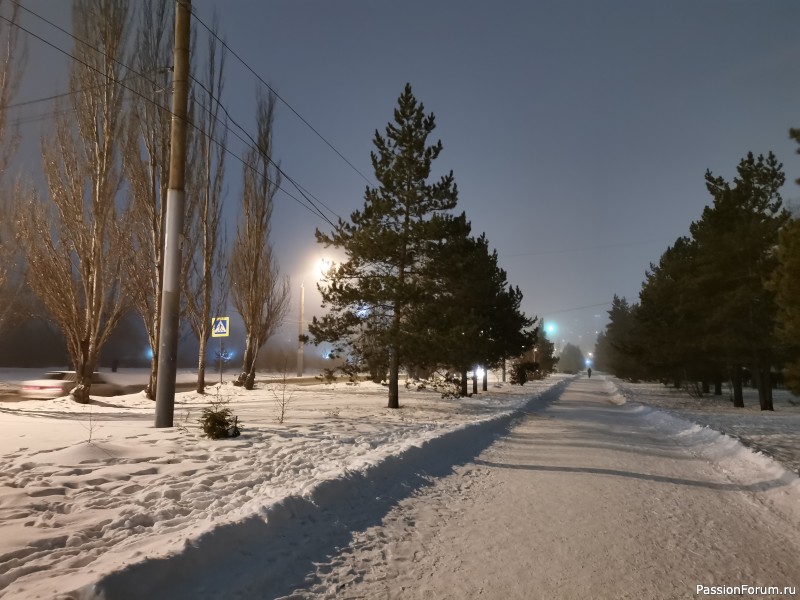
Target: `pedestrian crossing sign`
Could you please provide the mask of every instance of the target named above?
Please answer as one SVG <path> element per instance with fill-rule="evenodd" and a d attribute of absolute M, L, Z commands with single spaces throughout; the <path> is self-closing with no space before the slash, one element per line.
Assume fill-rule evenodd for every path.
<path fill-rule="evenodd" d="M 213 317 L 212 320 L 212 337 L 229 337 L 229 317 Z"/>

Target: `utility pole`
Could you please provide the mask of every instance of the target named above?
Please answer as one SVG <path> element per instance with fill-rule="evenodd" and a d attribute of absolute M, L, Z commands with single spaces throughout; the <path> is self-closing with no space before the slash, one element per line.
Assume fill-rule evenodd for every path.
<path fill-rule="evenodd" d="M 191 0 L 176 0 L 174 47 L 174 82 L 171 127 L 169 183 L 167 202 L 164 244 L 164 272 L 162 298 L 162 310 L 159 340 L 159 358 L 156 397 L 156 427 L 172 427 L 173 423 L 180 299 L 181 239 L 183 226 L 187 123 L 188 87 Z"/>
<path fill-rule="evenodd" d="M 300 299 L 300 310 L 299 331 L 298 338 L 297 361 L 297 377 L 302 377 L 303 375 L 304 344 L 302 338 L 304 331 L 304 287 L 301 282 Z"/>

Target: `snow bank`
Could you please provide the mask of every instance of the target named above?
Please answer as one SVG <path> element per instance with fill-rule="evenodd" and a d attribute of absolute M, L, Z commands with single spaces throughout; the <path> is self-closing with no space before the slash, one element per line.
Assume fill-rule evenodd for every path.
<path fill-rule="evenodd" d="M 790 442 L 795 454 L 786 463 L 774 459 L 774 447 L 786 445 L 786 436 L 797 436 L 797 413 L 790 411 L 780 414 L 743 411 L 729 408 L 723 404 L 722 415 L 710 411 L 711 403 L 653 384 L 627 384 L 607 379 L 605 385 L 614 402 L 622 404 L 630 400 L 636 403 L 637 409 L 648 423 L 674 437 L 694 454 L 707 460 L 749 491 L 758 494 L 759 500 L 766 501 L 792 522 L 800 523 L 800 477 L 790 469 L 800 455 L 800 444 Z M 761 442 L 762 448 L 750 443 L 745 432 L 763 429 L 766 420 L 773 434 Z M 728 426 L 729 411 L 732 411 L 745 440 L 727 434 L 720 430 Z M 670 397 L 678 397 L 684 410 L 669 409 L 669 405 L 658 399 L 666 393 Z M 694 413 L 687 409 L 688 405 L 698 407 Z M 657 402 L 658 408 L 644 404 L 649 402 Z M 705 425 L 694 420 L 705 420 Z"/>

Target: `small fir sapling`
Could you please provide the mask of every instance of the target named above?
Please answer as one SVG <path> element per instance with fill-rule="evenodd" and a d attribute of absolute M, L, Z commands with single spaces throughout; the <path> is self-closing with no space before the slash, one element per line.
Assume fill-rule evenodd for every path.
<path fill-rule="evenodd" d="M 231 409 L 226 406 L 229 402 L 229 398 L 220 396 L 219 386 L 217 386 L 217 392 L 214 400 L 211 401 L 211 406 L 204 408 L 200 419 L 198 420 L 206 436 L 213 440 L 239 436 L 241 424 L 233 413 Z"/>

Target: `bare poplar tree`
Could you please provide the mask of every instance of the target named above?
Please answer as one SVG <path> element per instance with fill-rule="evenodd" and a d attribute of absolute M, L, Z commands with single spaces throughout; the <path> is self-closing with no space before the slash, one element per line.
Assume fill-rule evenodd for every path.
<path fill-rule="evenodd" d="M 125 151 L 126 174 L 130 184 L 131 194 L 128 257 L 124 264 L 126 276 L 131 285 L 130 298 L 133 307 L 143 320 L 152 352 L 150 375 L 145 392 L 148 398 L 155 399 L 158 360 L 163 270 L 163 232 L 167 191 L 168 187 L 171 104 L 172 85 L 170 67 L 172 62 L 173 42 L 174 3 L 168 0 L 144 0 L 140 5 L 134 62 L 136 71 L 142 75 L 134 78 L 129 85 L 147 100 L 133 102 Z"/>
<path fill-rule="evenodd" d="M 7 172 L 11 160 L 18 146 L 19 138 L 18 131 L 9 127 L 8 116 L 8 107 L 19 88 L 25 61 L 25 49 L 19 39 L 19 29 L 12 24 L 18 22 L 20 5 L 4 0 L 0 0 L 0 13 L 10 21 L 0 20 L 0 332 L 9 320 L 16 305 L 16 300 L 22 287 L 23 280 L 20 273 L 16 278 L 9 276 L 16 266 L 15 261 L 17 250 L 11 226 L 13 222 L 12 214 L 13 210 Z"/>
<path fill-rule="evenodd" d="M 282 277 L 270 241 L 271 217 L 274 197 L 280 185 L 280 173 L 272 158 L 272 132 L 274 116 L 275 96 L 271 93 L 266 97 L 259 92 L 256 118 L 257 132 L 256 141 L 258 146 L 247 151 L 243 173 L 242 208 L 233 247 L 230 268 L 231 288 L 233 303 L 243 320 L 246 333 L 246 342 L 242 371 L 236 383 L 252 390 L 255 376 L 255 365 L 259 350 L 281 325 L 288 309 L 290 291 L 288 277 Z"/>
<path fill-rule="evenodd" d="M 125 129 L 123 102 L 124 88 L 116 83 L 121 80 L 125 57 L 128 4 L 125 0 L 76 0 L 73 9 L 73 33 L 88 44 L 76 43 L 73 53 L 76 58 L 69 69 L 70 111 L 64 111 L 56 118 L 56 135 L 42 140 L 42 155 L 50 198 L 42 203 L 34 193 L 30 200 L 20 204 L 18 218 L 21 245 L 28 260 L 28 277 L 32 290 L 42 301 L 53 320 L 61 329 L 77 373 L 76 387 L 70 393 L 80 403 L 88 403 L 92 376 L 101 348 L 126 309 L 122 266 L 125 254 L 122 250 L 127 231 L 117 204 L 123 181 L 120 151 Z"/>
<path fill-rule="evenodd" d="M 215 13 L 208 38 L 207 59 L 202 80 L 195 80 L 193 98 L 196 132 L 194 136 L 193 160 L 194 168 L 190 183 L 193 210 L 190 218 L 188 235 L 190 251 L 184 252 L 190 259 L 186 282 L 187 290 L 185 294 L 189 322 L 199 342 L 197 385 L 197 393 L 204 393 L 207 342 L 210 336 L 212 311 L 219 313 L 223 309 L 227 299 L 227 271 L 224 256 L 224 245 L 221 241 L 223 188 L 225 169 L 226 120 L 222 112 L 220 101 L 224 86 L 225 49 L 217 42 L 218 20 Z"/>

